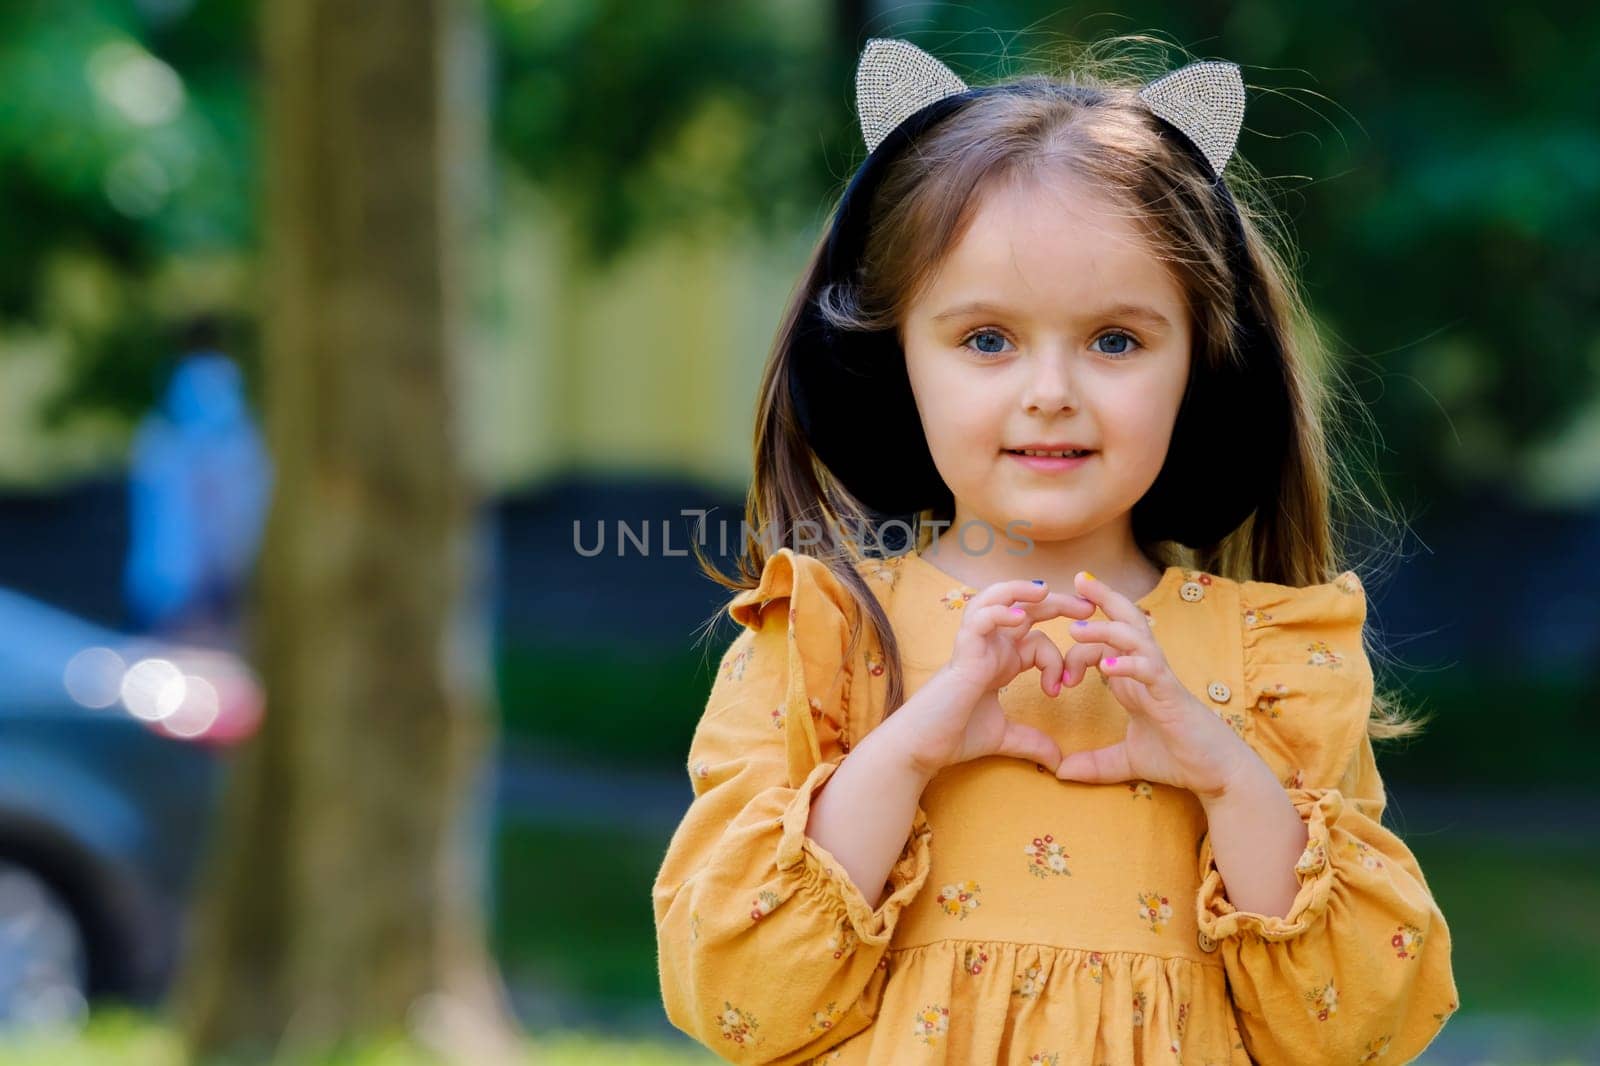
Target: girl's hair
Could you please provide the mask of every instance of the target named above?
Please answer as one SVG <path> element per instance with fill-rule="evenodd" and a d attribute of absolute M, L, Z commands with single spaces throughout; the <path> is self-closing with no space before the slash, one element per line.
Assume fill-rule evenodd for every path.
<path fill-rule="evenodd" d="M 1150 78 L 1115 59 L 1084 54 L 1064 79 L 1035 73 L 1003 79 L 1024 91 L 983 94 L 928 130 L 889 167 L 873 199 L 861 269 L 852 283 L 822 285 L 825 241 L 819 241 L 785 312 L 761 382 L 757 411 L 754 472 L 744 522 L 756 536 L 744 538 L 738 576 L 729 579 L 695 547 L 705 574 L 732 591 L 757 587 L 771 546 L 788 545 L 825 563 L 861 609 L 852 620 L 848 660 L 862 637 L 862 616 L 869 620 L 887 666 L 887 714 L 904 701 L 903 666 L 888 617 L 858 570 L 859 545 L 839 531 L 872 529 L 874 516 L 830 476 L 804 438 L 787 383 L 801 311 L 814 291 L 828 322 L 842 331 L 897 328 L 949 249 L 961 239 L 987 189 L 1002 181 L 1025 181 L 1064 172 L 1088 181 L 1143 225 L 1152 252 L 1169 264 L 1189 303 L 1193 342 L 1190 374 L 1204 375 L 1231 358 L 1235 322 L 1225 208 L 1184 148 L 1159 132 L 1159 122 L 1135 94 Z M 1337 379 L 1286 258 L 1291 243 L 1269 210 L 1259 209 L 1258 176 L 1236 155 L 1229 163 L 1227 182 L 1240 212 L 1259 291 L 1253 295 L 1284 356 L 1291 430 L 1276 476 L 1278 507 L 1263 508 L 1215 545 L 1196 550 L 1168 540 L 1138 545 L 1155 566 L 1181 565 L 1238 580 L 1263 580 L 1300 587 L 1329 581 L 1348 568 L 1332 514 L 1337 503 L 1384 521 L 1384 514 L 1337 463 L 1330 436 L 1342 398 L 1317 377 L 1319 371 Z M 1367 731 L 1372 740 L 1408 737 L 1422 728 L 1389 694 L 1375 691 Z M 933 539 L 929 520 L 954 521 L 954 498 L 948 495 L 911 521 L 914 546 L 923 551 Z M 1060 81 L 1100 89 L 1091 105 L 1048 90 Z"/>

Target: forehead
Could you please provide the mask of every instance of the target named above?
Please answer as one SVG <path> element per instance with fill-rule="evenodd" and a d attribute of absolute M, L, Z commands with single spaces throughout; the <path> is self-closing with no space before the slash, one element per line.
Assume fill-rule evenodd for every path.
<path fill-rule="evenodd" d="M 1042 313 L 1049 308 L 1095 307 L 1136 298 L 1175 315 L 1183 307 L 1184 292 L 1168 267 L 1156 254 L 1133 207 L 1114 201 L 1080 179 L 1063 176 L 995 181 L 980 191 L 971 222 L 939 264 L 917 304 L 930 314 L 955 300 L 992 297 Z"/>

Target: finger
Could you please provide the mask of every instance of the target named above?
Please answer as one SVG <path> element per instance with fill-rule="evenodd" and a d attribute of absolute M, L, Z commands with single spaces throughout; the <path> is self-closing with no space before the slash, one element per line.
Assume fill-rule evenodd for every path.
<path fill-rule="evenodd" d="M 1069 631 L 1075 640 L 1081 642 L 1093 641 L 1112 646 L 1120 653 L 1136 654 L 1146 651 L 1146 634 L 1127 623 L 1100 619 L 1079 619 L 1070 624 Z"/>
<path fill-rule="evenodd" d="M 1051 608 L 1051 613 L 1045 618 L 1089 618 L 1098 609 L 1092 600 L 1083 599 L 1082 595 L 1076 595 L 1071 592 L 1051 592 L 1050 597 L 1041 603 Z"/>
<path fill-rule="evenodd" d="M 1100 580 L 1087 571 L 1080 571 L 1074 578 L 1074 587 L 1079 594 L 1096 603 L 1109 619 L 1132 623 L 1143 618 L 1143 613 L 1132 601 L 1111 586 Z"/>
<path fill-rule="evenodd" d="M 1105 645 L 1097 642 L 1076 643 L 1065 652 L 1065 667 L 1066 683 L 1075 685 L 1081 681 L 1086 674 L 1089 667 L 1096 666 L 1104 656 L 1118 654 Z"/>
<path fill-rule="evenodd" d="M 1017 648 L 1024 667 L 1035 666 L 1040 670 L 1040 683 L 1042 691 L 1051 696 L 1057 696 L 1061 688 L 1064 659 L 1060 650 L 1047 634 L 1035 628 L 1019 642 Z"/>
<path fill-rule="evenodd" d="M 1009 604 L 1014 601 L 1036 602 L 1042 600 L 1050 593 L 1046 585 L 1027 580 L 1013 580 L 993 583 L 979 590 L 968 602 L 968 608 L 981 608 L 997 603 Z"/>
<path fill-rule="evenodd" d="M 972 613 L 966 623 L 974 634 L 980 636 L 987 636 L 999 628 L 1026 625 L 1031 622 L 1025 609 L 1008 604 L 992 604 Z"/>
<path fill-rule="evenodd" d="M 1138 655 L 1113 654 L 1101 659 L 1096 667 L 1106 676 L 1127 677 L 1150 686 L 1156 682 L 1158 674 L 1154 663 L 1149 657 Z"/>
<path fill-rule="evenodd" d="M 1093 613 L 1094 605 L 1081 597 L 1063 593 L 1051 593 L 1037 602 L 1016 604 L 1025 608 L 1035 622 L 1059 616 L 1085 618 Z"/>
<path fill-rule="evenodd" d="M 1133 776 L 1128 758 L 1126 743 L 1121 742 L 1107 747 L 1069 753 L 1063 757 L 1056 771 L 1058 779 L 1092 783 L 1112 783 L 1130 780 Z"/>
<path fill-rule="evenodd" d="M 1061 766 L 1061 754 L 1059 746 L 1047 734 L 1030 725 L 1006 719 L 1004 733 L 1001 739 L 997 754 L 1030 760 L 1054 772 Z"/>

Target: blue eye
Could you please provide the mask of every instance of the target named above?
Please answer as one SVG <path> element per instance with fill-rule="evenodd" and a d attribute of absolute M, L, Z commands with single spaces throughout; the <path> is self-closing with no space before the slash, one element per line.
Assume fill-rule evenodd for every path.
<path fill-rule="evenodd" d="M 969 342 L 980 337 L 990 337 L 999 338 L 1003 344 L 1006 340 L 1005 336 L 994 329 L 980 329 L 970 334 L 961 342 L 961 346 L 985 356 L 992 356 L 1003 354 L 1004 349 L 972 348 Z"/>
<path fill-rule="evenodd" d="M 1137 346 L 1138 342 L 1129 334 L 1120 330 L 1113 330 L 1099 336 L 1096 341 L 1103 340 L 1108 338 L 1117 339 L 1127 342 L 1121 349 L 1113 351 L 1107 351 L 1103 349 L 1095 349 L 1104 354 L 1118 358 L 1125 358 L 1131 354 L 1133 346 Z"/>
<path fill-rule="evenodd" d="M 1097 337 L 1095 343 L 1108 339 L 1119 342 L 1119 346 L 1110 350 L 1099 348 L 1095 350 L 1114 359 L 1127 359 L 1141 344 L 1130 334 L 1121 330 L 1112 330 Z M 961 342 L 961 346 L 983 356 L 997 356 L 1005 352 L 1006 348 L 982 347 L 973 347 L 972 342 L 982 337 L 997 338 L 1003 346 L 1007 341 L 1006 337 L 997 330 L 986 328 L 977 330 L 970 334 Z"/>

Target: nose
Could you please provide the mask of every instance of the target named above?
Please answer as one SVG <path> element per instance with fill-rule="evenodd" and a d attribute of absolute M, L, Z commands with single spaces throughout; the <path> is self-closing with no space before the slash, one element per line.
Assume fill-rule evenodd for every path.
<path fill-rule="evenodd" d="M 1032 358 L 1030 375 L 1023 398 L 1024 407 L 1030 413 L 1052 413 L 1075 406 L 1075 389 L 1071 380 L 1070 359 L 1066 354 L 1048 350 L 1040 352 Z"/>

